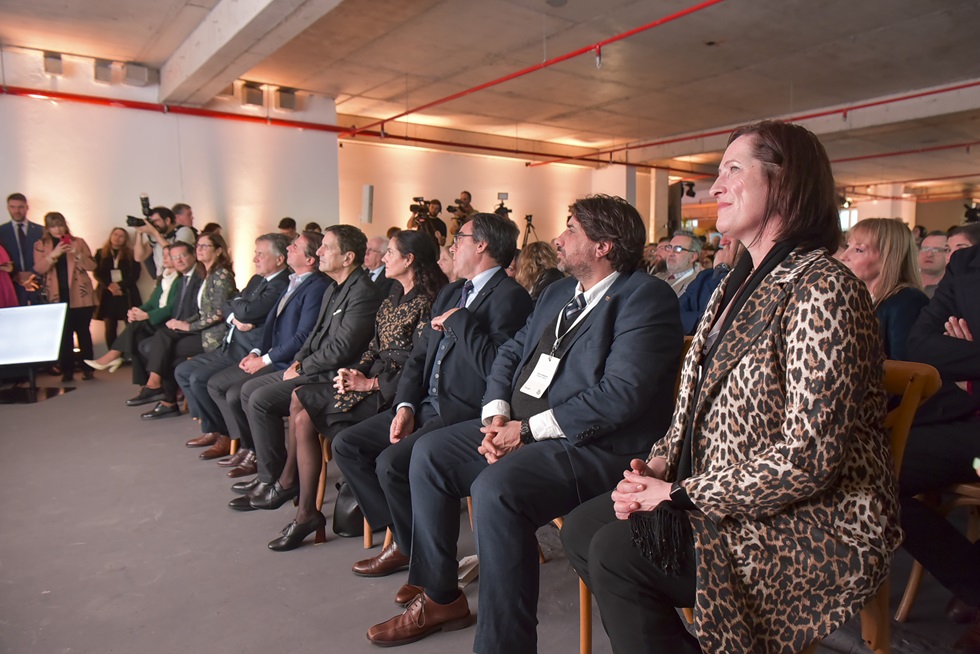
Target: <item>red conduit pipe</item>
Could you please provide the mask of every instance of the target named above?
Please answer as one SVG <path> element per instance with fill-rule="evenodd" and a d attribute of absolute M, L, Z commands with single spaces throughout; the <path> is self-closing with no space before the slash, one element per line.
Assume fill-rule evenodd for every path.
<path fill-rule="evenodd" d="M 602 47 L 702 10 L 725 0 L 707 0 L 699 4 L 680 11 L 660 19 L 568 53 L 479 85 L 405 111 L 385 119 L 376 121 L 361 127 L 351 129 L 347 135 L 354 136 L 362 131 L 379 126 L 383 128 L 384 124 L 406 116 L 480 91 L 523 76 L 568 60 L 594 51 L 599 62 Z"/>
<path fill-rule="evenodd" d="M 845 117 L 849 112 L 924 97 L 980 86 L 980 80 L 949 87 L 914 93 L 887 99 L 853 105 L 846 107 L 805 114 L 782 119 L 786 122 L 795 122 L 839 114 Z M 696 134 L 630 145 L 599 151 L 589 156 L 601 156 L 629 150 L 670 144 L 722 135 L 731 133 L 732 128 Z M 528 163 L 527 166 L 533 167 L 572 160 L 578 158 L 569 156 L 545 161 Z"/>
<path fill-rule="evenodd" d="M 965 148 L 980 144 L 980 141 L 974 141 L 965 143 L 937 146 L 884 153 L 871 154 L 831 160 L 831 163 L 841 163 L 880 158 L 884 158 L 937 151 L 952 149 Z"/>

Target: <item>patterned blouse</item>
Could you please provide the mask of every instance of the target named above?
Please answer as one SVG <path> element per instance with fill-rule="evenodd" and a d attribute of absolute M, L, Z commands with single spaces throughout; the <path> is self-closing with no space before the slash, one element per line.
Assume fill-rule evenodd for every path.
<path fill-rule="evenodd" d="M 421 335 L 430 318 L 432 301 L 415 288 L 402 297 L 401 285 L 394 284 L 390 295 L 383 301 L 377 315 L 376 333 L 357 365 L 352 367 L 370 378 L 377 377 L 382 398 L 381 404 L 386 406 L 393 400 L 401 372 L 414 344 Z M 334 408 L 345 413 L 376 391 L 362 392 L 352 391 L 342 394 L 336 394 Z"/>

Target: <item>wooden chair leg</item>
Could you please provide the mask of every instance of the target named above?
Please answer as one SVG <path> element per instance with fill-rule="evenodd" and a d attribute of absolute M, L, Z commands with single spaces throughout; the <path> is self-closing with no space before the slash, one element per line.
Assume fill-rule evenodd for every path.
<path fill-rule="evenodd" d="M 230 449 L 229 454 L 232 456 L 238 452 L 240 443 L 240 439 L 233 439 L 230 443 Z"/>
<path fill-rule="evenodd" d="M 895 616 L 897 622 L 903 623 L 907 620 L 919 589 L 923 577 L 924 569 L 921 564 L 915 561 L 911 570 L 907 584 Z"/>
<path fill-rule="evenodd" d="M 819 641 L 812 644 L 800 652 L 800 654 L 815 654 L 819 645 Z"/>
<path fill-rule="evenodd" d="M 584 581 L 580 579 L 579 584 L 580 612 L 580 654 L 591 654 L 592 650 L 592 600 L 591 593 Z"/>
<path fill-rule="evenodd" d="M 474 515 L 472 497 L 468 495 L 466 499 L 467 503 L 467 509 L 469 517 L 471 532 L 475 532 L 474 523 Z"/>
<path fill-rule="evenodd" d="M 861 611 L 861 625 L 863 639 L 870 650 L 876 654 L 890 654 L 890 620 L 888 604 L 889 582 L 886 580 L 878 591 Z"/>
<path fill-rule="evenodd" d="M 393 533 L 390 527 L 386 531 L 385 540 L 384 538 L 382 549 L 387 548 L 392 544 L 393 540 Z"/>
<path fill-rule="evenodd" d="M 316 502 L 316 507 L 318 511 L 322 511 L 322 509 L 325 493 L 328 470 L 328 464 L 332 459 L 332 453 L 329 441 L 320 433 L 321 448 L 323 453 L 323 459 L 321 467 L 321 471 L 318 483 L 317 497 Z"/>

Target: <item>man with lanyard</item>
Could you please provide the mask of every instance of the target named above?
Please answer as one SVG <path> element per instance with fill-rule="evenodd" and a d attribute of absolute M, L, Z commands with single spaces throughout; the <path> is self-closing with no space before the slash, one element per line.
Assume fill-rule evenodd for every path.
<path fill-rule="evenodd" d="M 459 532 L 459 499 L 472 495 L 480 560 L 479 607 L 475 652 L 536 652 L 536 615 L 539 575 L 535 529 L 615 486 L 632 457 L 642 456 L 669 425 L 683 336 L 676 297 L 668 286 L 639 268 L 646 233 L 638 212 L 622 199 L 599 195 L 580 199 L 572 205 L 566 231 L 555 240 L 560 267 L 569 277 L 546 288 L 525 327 L 498 351 L 487 385 L 482 417 L 426 434 L 414 448 L 410 469 L 413 514 L 410 576 L 400 596 L 414 595 L 404 613 L 371 628 L 366 636 L 377 645 L 390 646 L 414 642 L 436 631 L 464 627 L 471 619 L 466 598 L 457 587 L 455 547 Z"/>

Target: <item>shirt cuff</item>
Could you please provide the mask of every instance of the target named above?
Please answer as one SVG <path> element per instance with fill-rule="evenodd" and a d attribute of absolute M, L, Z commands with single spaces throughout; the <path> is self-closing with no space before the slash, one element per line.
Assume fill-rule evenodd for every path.
<path fill-rule="evenodd" d="M 269 354 L 267 353 L 263 355 L 262 356 L 262 360 L 265 365 L 268 366 L 273 364 L 272 360 Z"/>
<path fill-rule="evenodd" d="M 407 408 L 411 410 L 413 414 L 416 412 L 414 405 L 410 403 L 406 402 L 401 402 L 403 403 L 399 403 L 396 407 L 396 412 L 402 408 Z"/>
<path fill-rule="evenodd" d="M 232 321 L 234 320 L 234 314 L 232 311 L 226 319 L 226 323 L 229 325 L 232 325 Z"/>
<path fill-rule="evenodd" d="M 552 409 L 529 417 L 529 425 L 533 438 L 538 441 L 542 440 L 564 438 L 566 438 L 555 418 Z"/>
<path fill-rule="evenodd" d="M 489 425 L 493 417 L 500 415 L 506 416 L 509 418 L 511 415 L 511 408 L 509 403 L 503 400 L 493 400 L 484 406 L 482 411 L 481 418 L 484 425 Z"/>

